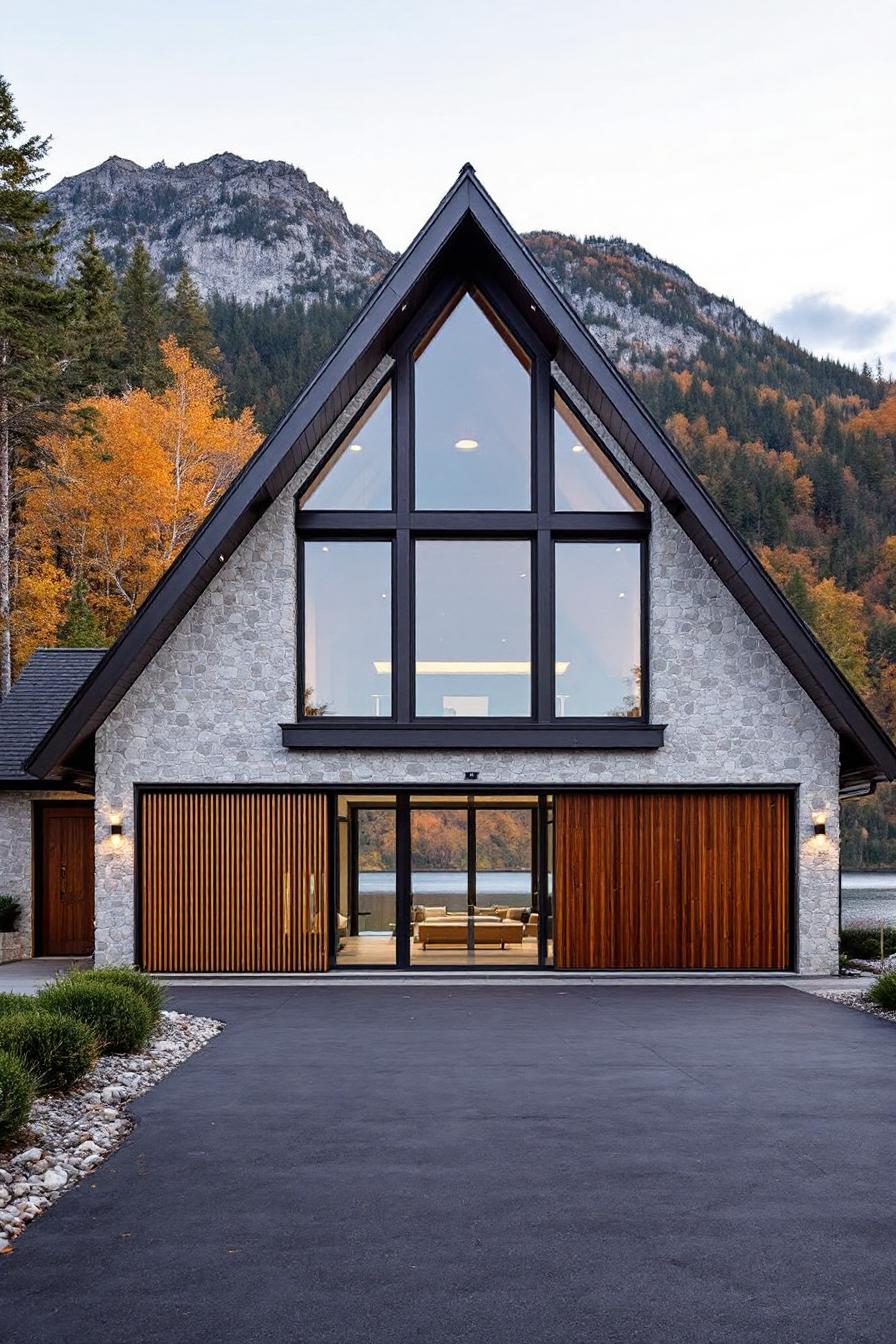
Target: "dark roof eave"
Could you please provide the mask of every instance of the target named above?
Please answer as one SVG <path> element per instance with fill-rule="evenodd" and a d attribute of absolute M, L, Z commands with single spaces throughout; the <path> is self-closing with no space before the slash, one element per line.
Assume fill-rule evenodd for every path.
<path fill-rule="evenodd" d="M 536 310 L 536 322 L 545 319 L 558 335 L 557 361 L 676 518 L 840 736 L 851 767 L 872 771 L 877 779 L 896 778 L 896 746 L 785 599 L 650 414 L 515 233 L 467 166 L 439 207 L 383 281 L 328 360 L 241 473 L 65 711 L 24 764 L 38 776 L 51 776 L 73 748 L 96 728 L 161 645 L 214 574 L 273 500 L 377 364 L 378 338 L 395 319 L 452 235 L 467 218 L 472 219 Z"/>

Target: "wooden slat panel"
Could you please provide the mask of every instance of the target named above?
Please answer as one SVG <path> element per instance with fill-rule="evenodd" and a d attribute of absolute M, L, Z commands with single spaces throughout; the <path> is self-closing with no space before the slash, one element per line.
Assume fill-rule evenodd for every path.
<path fill-rule="evenodd" d="M 147 970 L 177 972 L 262 972 L 325 971 L 328 964 L 328 885 L 327 802 L 324 795 L 237 791 L 214 793 L 145 793 L 142 798 L 140 872 L 141 892 L 142 959 Z"/>
<path fill-rule="evenodd" d="M 560 968 L 635 969 L 788 969 L 790 962 L 790 899 L 791 867 L 790 806 L 785 792 L 738 792 L 558 794 L 555 798 L 555 965 Z"/>

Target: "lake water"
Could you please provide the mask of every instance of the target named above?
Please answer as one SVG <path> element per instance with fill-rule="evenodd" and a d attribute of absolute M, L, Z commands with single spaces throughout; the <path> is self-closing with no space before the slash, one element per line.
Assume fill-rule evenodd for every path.
<path fill-rule="evenodd" d="M 842 877 L 842 921 L 844 925 L 883 922 L 896 925 L 896 873 L 844 873 Z M 480 904 L 488 904 L 499 898 L 516 897 L 519 904 L 525 902 L 530 890 L 530 874 L 517 872 L 490 872 L 478 874 L 477 882 Z M 414 874 L 414 894 L 422 897 L 433 896 L 466 895 L 466 874 L 459 872 Z M 394 892 L 394 873 L 360 873 L 360 891 L 367 896 Z"/>
<path fill-rule="evenodd" d="M 886 923 L 896 925 L 896 873 L 844 873 L 842 875 L 842 925 Z"/>

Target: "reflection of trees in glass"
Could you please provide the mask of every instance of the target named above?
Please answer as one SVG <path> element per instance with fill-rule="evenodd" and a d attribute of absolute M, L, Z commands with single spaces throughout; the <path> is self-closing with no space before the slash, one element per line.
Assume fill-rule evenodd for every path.
<path fill-rule="evenodd" d="M 641 702 L 641 667 L 637 665 L 632 667 L 631 671 L 633 686 L 633 692 L 623 698 L 622 707 L 610 711 L 610 717 L 625 717 L 640 718 L 642 713 Z"/>
<path fill-rule="evenodd" d="M 328 705 L 325 703 L 318 704 L 313 701 L 313 687 L 306 687 L 304 691 L 303 702 L 303 713 L 305 717 L 316 716 L 325 716 L 328 712 Z"/>
<path fill-rule="evenodd" d="M 395 872 L 395 812 L 391 809 L 377 808 L 360 810 L 357 814 L 358 838 L 358 866 L 360 871 L 369 872 Z"/>
<path fill-rule="evenodd" d="M 529 872 L 531 865 L 532 847 L 531 812 L 527 809 L 502 809 L 478 809 L 476 815 L 476 858 L 479 871 Z M 463 809 L 415 809 L 412 815 L 412 863 L 416 872 L 464 871 L 467 863 L 467 812 Z M 392 809 L 361 809 L 358 814 L 358 858 L 360 871 L 368 872 L 395 871 L 395 814 Z"/>

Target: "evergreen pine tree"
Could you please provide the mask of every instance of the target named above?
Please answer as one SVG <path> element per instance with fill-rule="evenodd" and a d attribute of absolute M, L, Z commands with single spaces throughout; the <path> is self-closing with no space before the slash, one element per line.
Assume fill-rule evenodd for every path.
<path fill-rule="evenodd" d="M 208 312 L 199 290 L 185 266 L 179 273 L 173 298 L 170 305 L 170 326 L 179 343 L 189 350 L 194 360 L 208 368 L 213 368 L 220 362 L 221 354 L 215 343 Z"/>
<path fill-rule="evenodd" d="M 18 462 L 38 462 L 37 440 L 60 412 L 63 401 L 62 361 L 67 297 L 53 283 L 58 224 L 49 221 L 50 204 L 35 190 L 45 175 L 40 166 L 50 142 L 37 136 L 26 137 L 8 83 L 0 76 L 0 697 L 9 693 L 12 671 L 12 478 Z"/>
<path fill-rule="evenodd" d="M 67 286 L 71 301 L 71 344 L 73 359 L 69 378 L 73 395 L 99 395 L 118 391 L 122 385 L 125 350 L 125 333 L 120 313 L 116 280 L 97 243 L 94 230 L 90 228 L 76 257 L 75 269 Z"/>
<path fill-rule="evenodd" d="M 96 648 L 104 646 L 106 642 L 102 635 L 100 627 L 87 599 L 87 590 L 83 579 L 78 579 L 73 584 L 64 622 L 59 630 L 57 643 L 60 647 L 77 648 Z"/>
<path fill-rule="evenodd" d="M 165 305 L 162 278 L 152 265 L 148 251 L 142 241 L 138 240 L 135 244 L 120 286 L 121 313 L 126 337 L 126 377 L 131 386 L 143 388 L 151 392 L 159 391 L 165 382 L 165 372 L 158 344 L 166 333 L 163 329 Z"/>

